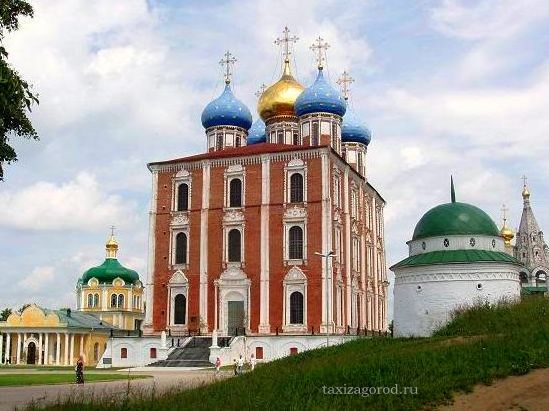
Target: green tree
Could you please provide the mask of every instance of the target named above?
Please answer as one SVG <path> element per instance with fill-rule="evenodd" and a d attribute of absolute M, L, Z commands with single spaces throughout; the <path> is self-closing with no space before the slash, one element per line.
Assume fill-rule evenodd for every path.
<path fill-rule="evenodd" d="M 32 304 L 26 303 L 25 302 L 22 307 L 18 309 L 18 313 L 21 314 L 22 314 L 25 309 L 31 305 Z"/>
<path fill-rule="evenodd" d="M 19 0 L 0 0 L 0 182 L 4 178 L 3 163 L 9 164 L 17 160 L 17 155 L 14 149 L 10 144 L 10 138 L 19 137 L 38 140 L 38 135 L 27 115 L 31 110 L 31 106 L 38 103 L 38 97 L 31 92 L 30 85 L 20 77 L 8 62 L 8 54 L 3 45 L 4 33 L 19 29 L 19 17 L 24 16 L 33 17 L 33 8 L 27 1 Z"/>
<path fill-rule="evenodd" d="M 0 321 L 6 321 L 9 316 L 12 312 L 12 309 L 10 308 L 5 308 L 4 310 L 0 311 Z"/>

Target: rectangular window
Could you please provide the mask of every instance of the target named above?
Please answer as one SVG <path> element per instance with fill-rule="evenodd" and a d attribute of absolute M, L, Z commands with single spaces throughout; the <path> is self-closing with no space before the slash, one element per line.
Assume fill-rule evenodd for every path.
<path fill-rule="evenodd" d="M 293 136 L 293 144 L 295 145 L 299 145 L 299 137 L 298 133 L 294 133 Z"/>
<path fill-rule="evenodd" d="M 255 352 L 255 356 L 257 360 L 263 359 L 263 347 L 257 346 Z"/>
<path fill-rule="evenodd" d="M 221 134 L 217 134 L 216 137 L 216 150 L 222 150 L 223 148 L 223 135 Z"/>
<path fill-rule="evenodd" d="M 315 146 L 319 144 L 319 123 L 317 122 L 313 122 L 312 125 L 312 130 L 311 145 Z"/>
<path fill-rule="evenodd" d="M 283 131 L 278 131 L 277 136 L 277 140 L 278 144 L 283 144 L 284 142 L 284 136 Z"/>

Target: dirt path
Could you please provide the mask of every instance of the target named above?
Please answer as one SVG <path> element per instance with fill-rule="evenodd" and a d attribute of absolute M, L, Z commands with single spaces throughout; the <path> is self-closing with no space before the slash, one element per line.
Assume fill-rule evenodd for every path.
<path fill-rule="evenodd" d="M 439 408 L 438 411 L 488 411 L 545 411 L 549 410 L 549 368 L 535 370 L 523 376 L 514 376 L 495 381 L 491 386 L 479 385 L 474 388 L 473 392 L 468 394 L 460 394 L 455 397 L 455 401 L 452 405 Z"/>

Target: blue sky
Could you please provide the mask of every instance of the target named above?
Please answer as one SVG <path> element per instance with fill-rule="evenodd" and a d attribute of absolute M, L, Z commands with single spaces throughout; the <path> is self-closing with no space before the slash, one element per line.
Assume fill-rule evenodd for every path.
<path fill-rule="evenodd" d="M 0 307 L 33 302 L 50 307 L 73 305 L 75 281 L 85 269 L 102 262 L 109 225 L 119 226 L 120 260 L 146 277 L 147 225 L 151 182 L 146 163 L 205 151 L 205 139 L 200 120 L 201 109 L 222 90 L 223 80 L 218 62 L 227 48 L 238 58 L 234 79 L 235 93 L 255 112 L 255 92 L 261 83 L 271 84 L 279 74 L 279 52 L 272 43 L 286 24 L 300 38 L 294 54 L 298 79 L 307 86 L 314 80 L 315 68 L 309 46 L 319 34 L 329 42 L 327 72 L 333 82 L 345 68 L 355 79 L 351 93 L 352 106 L 374 132 L 368 155 L 369 180 L 387 200 L 386 217 L 387 265 L 407 255 L 406 243 L 423 212 L 449 198 L 449 174 L 455 175 L 458 199 L 481 206 L 500 224 L 501 203 L 509 205 L 511 227 L 518 226 L 521 210 L 521 175 L 529 175 L 534 210 L 542 228 L 549 228 L 549 138 L 549 3 L 541 0 L 411 1 L 203 1 L 75 0 L 71 1 L 43 0 L 34 2 L 35 19 L 23 22 L 19 31 L 5 38 L 11 61 L 39 94 L 41 103 L 32 114 L 40 142 L 16 141 L 20 161 L 7 168 L 6 181 L 0 185 Z"/>

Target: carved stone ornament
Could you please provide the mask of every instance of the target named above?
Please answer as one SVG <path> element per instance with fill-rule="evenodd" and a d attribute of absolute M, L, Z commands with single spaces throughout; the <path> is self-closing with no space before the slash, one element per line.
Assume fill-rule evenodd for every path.
<path fill-rule="evenodd" d="M 223 222 L 226 223 L 232 223 L 243 222 L 244 220 L 244 215 L 242 211 L 236 210 L 230 210 L 226 212 L 225 212 L 223 216 Z"/>
<path fill-rule="evenodd" d="M 307 212 L 306 208 L 302 207 L 295 206 L 286 208 L 284 215 L 284 219 L 303 219 L 307 217 Z"/>
<path fill-rule="evenodd" d="M 181 212 L 177 213 L 174 213 L 172 217 L 171 225 L 174 226 L 179 226 L 188 225 L 189 223 L 189 217 L 187 212 Z"/>

